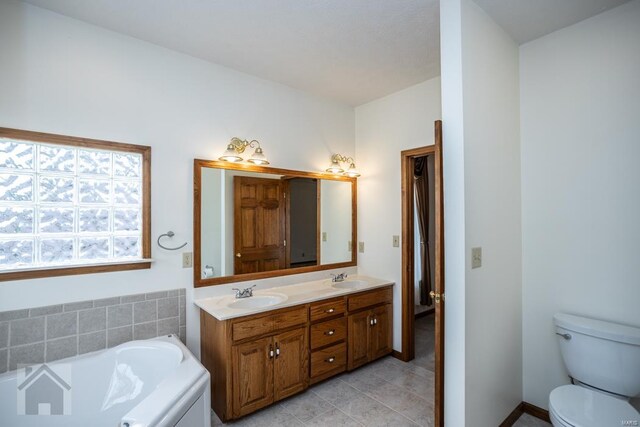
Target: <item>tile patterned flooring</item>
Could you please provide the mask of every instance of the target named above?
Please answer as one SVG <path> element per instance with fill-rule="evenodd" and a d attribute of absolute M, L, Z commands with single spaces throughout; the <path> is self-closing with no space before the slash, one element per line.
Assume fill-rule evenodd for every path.
<path fill-rule="evenodd" d="M 235 427 L 327 426 L 336 427 L 364 426 L 369 427 L 398 427 L 433 426 L 434 385 L 434 331 L 433 316 L 427 316 L 416 320 L 416 357 L 412 362 L 406 363 L 389 356 L 349 373 L 343 374 L 313 386 L 304 392 L 228 424 Z M 536 419 L 525 415 L 516 423 L 517 427 L 536 427 L 549 426 L 545 423 L 535 425 Z M 225 425 L 212 412 L 212 427 Z"/>

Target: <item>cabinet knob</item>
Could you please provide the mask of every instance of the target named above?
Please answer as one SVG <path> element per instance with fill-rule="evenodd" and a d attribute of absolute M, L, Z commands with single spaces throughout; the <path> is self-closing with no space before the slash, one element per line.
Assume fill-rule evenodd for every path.
<path fill-rule="evenodd" d="M 376 325 L 377 325 L 377 317 L 373 319 L 373 324 Z"/>
<path fill-rule="evenodd" d="M 325 359 L 325 362 L 329 363 L 333 363 L 335 361 L 335 357 L 331 356 L 333 357 L 329 357 L 328 359 Z"/>
<path fill-rule="evenodd" d="M 278 358 L 280 354 L 280 349 L 278 344 L 276 344 L 276 348 L 275 357 Z"/>
<path fill-rule="evenodd" d="M 270 346 L 269 351 L 269 358 L 273 358 L 274 356 L 274 351 L 272 346 Z"/>
<path fill-rule="evenodd" d="M 333 330 L 330 330 L 326 332 L 325 331 L 325 335 L 331 336 L 335 334 L 335 329 L 331 329 Z"/>
<path fill-rule="evenodd" d="M 333 308 L 331 308 L 325 311 L 325 312 L 330 314 L 331 313 L 335 312 L 335 309 Z"/>
<path fill-rule="evenodd" d="M 241 258 L 242 257 L 241 253 L 237 253 L 236 256 L 237 258 Z"/>

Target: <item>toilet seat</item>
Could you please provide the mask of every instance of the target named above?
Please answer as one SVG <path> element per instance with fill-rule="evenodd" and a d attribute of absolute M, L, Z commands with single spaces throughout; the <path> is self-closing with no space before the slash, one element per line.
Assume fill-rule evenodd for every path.
<path fill-rule="evenodd" d="M 618 426 L 622 425 L 622 421 L 640 421 L 640 414 L 627 401 L 596 391 L 574 385 L 565 385 L 556 388 L 550 393 L 549 404 L 550 415 L 555 416 L 562 426 L 573 427 L 591 427 Z"/>

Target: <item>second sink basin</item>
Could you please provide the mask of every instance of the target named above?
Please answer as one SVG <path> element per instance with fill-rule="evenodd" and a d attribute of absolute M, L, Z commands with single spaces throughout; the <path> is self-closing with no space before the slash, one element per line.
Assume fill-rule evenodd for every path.
<path fill-rule="evenodd" d="M 255 295 L 251 297 L 240 299 L 234 299 L 226 305 L 230 308 L 242 309 L 267 307 L 272 306 L 278 304 L 287 300 L 287 296 L 283 294 L 272 293 L 274 294 L 262 295 Z"/>
<path fill-rule="evenodd" d="M 334 288 L 345 289 L 358 289 L 363 288 L 369 284 L 365 281 L 359 280 L 345 280 L 347 281 L 331 283 Z"/>

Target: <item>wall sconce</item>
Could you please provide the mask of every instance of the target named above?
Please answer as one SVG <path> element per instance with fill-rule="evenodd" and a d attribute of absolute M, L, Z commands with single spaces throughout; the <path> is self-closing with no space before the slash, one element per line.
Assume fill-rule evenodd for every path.
<path fill-rule="evenodd" d="M 260 146 L 260 143 L 256 140 L 242 140 L 236 137 L 233 137 L 227 147 L 225 151 L 218 160 L 230 162 L 239 162 L 244 159 L 239 155 L 245 152 L 246 147 L 255 148 L 255 151 L 247 161 L 257 165 L 268 165 L 269 163 Z"/>
<path fill-rule="evenodd" d="M 344 156 L 340 154 L 334 154 L 331 158 L 331 163 L 330 167 L 326 169 L 327 172 L 332 173 L 338 175 L 345 175 L 352 178 L 359 177 L 360 173 L 357 172 L 355 164 L 353 158 Z M 345 171 L 339 163 L 348 163 L 349 165 L 348 169 Z"/>

